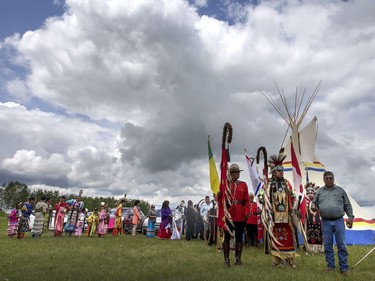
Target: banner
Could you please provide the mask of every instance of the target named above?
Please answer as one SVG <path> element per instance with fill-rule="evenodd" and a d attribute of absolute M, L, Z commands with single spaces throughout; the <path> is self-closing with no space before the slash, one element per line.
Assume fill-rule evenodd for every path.
<path fill-rule="evenodd" d="M 256 170 L 256 168 L 254 164 L 254 159 L 252 158 L 245 152 L 245 156 L 248 167 L 251 180 L 252 184 L 253 190 L 254 195 L 256 196 L 260 193 L 259 192 L 263 186 L 263 183 L 260 178 Z"/>
<path fill-rule="evenodd" d="M 300 169 L 298 160 L 294 150 L 293 144 L 291 141 L 291 160 L 292 164 L 293 182 L 293 187 L 295 191 L 297 196 L 297 200 L 299 200 L 299 210 L 301 215 L 301 219 L 302 223 L 304 223 L 306 216 L 306 199 L 303 186 L 302 183 L 302 178 L 301 171 Z"/>
<path fill-rule="evenodd" d="M 217 194 L 219 190 L 220 183 L 216 166 L 211 148 L 210 142 L 210 138 L 208 135 L 208 146 L 209 164 L 210 182 L 211 189 L 214 194 Z"/>

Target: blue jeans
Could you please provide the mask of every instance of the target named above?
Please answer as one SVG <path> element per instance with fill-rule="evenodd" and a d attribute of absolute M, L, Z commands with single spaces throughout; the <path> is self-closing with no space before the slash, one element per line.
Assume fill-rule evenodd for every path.
<path fill-rule="evenodd" d="M 345 226 L 343 217 L 336 220 L 328 220 L 322 219 L 323 224 L 322 226 L 325 256 L 328 268 L 335 269 L 335 263 L 333 245 L 333 235 L 335 238 L 338 250 L 338 254 L 340 270 L 341 272 L 348 271 L 348 263 L 347 261 L 348 257 L 348 253 L 346 248 L 345 239 Z"/>

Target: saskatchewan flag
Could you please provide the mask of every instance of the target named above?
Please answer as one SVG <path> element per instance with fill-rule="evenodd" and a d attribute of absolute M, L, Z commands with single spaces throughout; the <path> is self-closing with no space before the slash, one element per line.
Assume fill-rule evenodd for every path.
<path fill-rule="evenodd" d="M 213 192 L 213 193 L 217 194 L 219 190 L 220 181 L 219 179 L 217 170 L 213 155 L 211 148 L 210 142 L 210 138 L 208 135 L 208 149 L 209 161 L 209 165 L 210 181 L 211 189 Z"/>

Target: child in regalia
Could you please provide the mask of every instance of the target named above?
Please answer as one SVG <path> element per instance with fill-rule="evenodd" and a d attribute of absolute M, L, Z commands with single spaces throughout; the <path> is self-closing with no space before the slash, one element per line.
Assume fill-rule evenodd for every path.
<path fill-rule="evenodd" d="M 88 225 L 87 236 L 89 237 L 93 237 L 97 231 L 97 227 L 99 222 L 99 217 L 98 210 L 96 207 L 93 212 L 87 219 Z"/>

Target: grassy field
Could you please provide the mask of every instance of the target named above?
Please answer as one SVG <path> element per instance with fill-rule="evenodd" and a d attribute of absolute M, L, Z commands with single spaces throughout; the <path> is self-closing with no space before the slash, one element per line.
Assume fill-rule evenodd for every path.
<path fill-rule="evenodd" d="M 271 257 L 263 254 L 262 249 L 250 248 L 244 248 L 243 257 L 243 266 L 232 266 L 229 270 L 223 266 L 223 253 L 217 253 L 215 248 L 209 247 L 199 240 L 188 241 L 180 240 L 163 241 L 156 238 L 150 239 L 140 234 L 136 238 L 128 235 L 117 238 L 109 236 L 102 238 L 91 238 L 83 237 L 79 239 L 64 237 L 54 239 L 51 232 L 41 239 L 32 239 L 29 233 L 24 240 L 8 239 L 6 233 L 6 217 L 0 217 L 0 281 L 27 280 L 174 280 L 268 280 L 276 281 L 291 280 L 317 281 L 334 280 L 375 280 L 375 253 L 373 253 L 357 267 L 351 270 L 348 277 L 341 276 L 338 270 L 326 273 L 324 255 L 309 256 L 299 251 L 300 256 L 297 260 L 297 268 L 293 269 L 289 267 L 272 269 L 271 264 Z M 373 246 L 350 246 L 349 251 L 349 262 L 352 266 L 371 250 Z M 232 252 L 231 261 L 235 260 Z"/>

